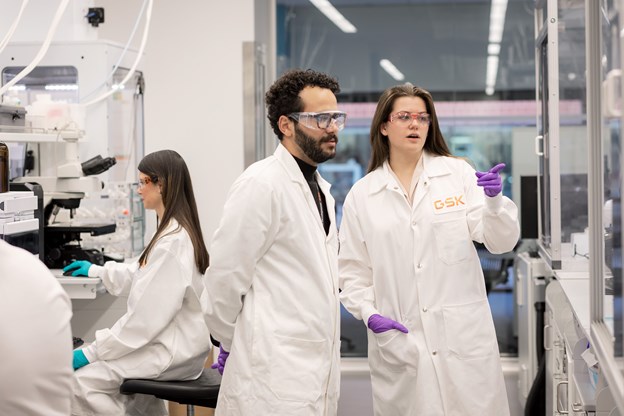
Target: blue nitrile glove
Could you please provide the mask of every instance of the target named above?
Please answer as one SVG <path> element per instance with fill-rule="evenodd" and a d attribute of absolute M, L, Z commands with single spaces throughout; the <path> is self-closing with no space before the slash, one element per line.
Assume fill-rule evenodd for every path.
<path fill-rule="evenodd" d="M 71 274 L 71 276 L 88 276 L 88 272 L 93 263 L 82 260 L 78 260 L 80 261 L 75 261 L 70 264 L 63 269 L 63 272 L 68 272 L 74 270 Z"/>
<path fill-rule="evenodd" d="M 227 359 L 229 355 L 229 352 L 225 351 L 220 345 L 220 350 L 217 362 L 212 365 L 211 368 L 216 369 L 218 370 L 221 375 L 223 375 L 224 369 L 226 362 Z"/>
<path fill-rule="evenodd" d="M 502 179 L 499 173 L 506 165 L 503 163 L 499 163 L 486 172 L 481 172 L 479 171 L 475 172 L 477 178 L 477 185 L 483 187 L 485 194 L 489 197 L 493 197 L 502 191 Z"/>
<path fill-rule="evenodd" d="M 409 333 L 408 329 L 400 323 L 388 318 L 386 318 L 378 314 L 373 314 L 368 320 L 368 327 L 375 333 L 380 333 L 385 332 L 389 330 L 395 329 L 400 331 L 404 333 Z"/>
<path fill-rule="evenodd" d="M 82 350 L 83 349 L 73 350 L 73 369 L 76 370 L 89 364 L 89 362 Z"/>

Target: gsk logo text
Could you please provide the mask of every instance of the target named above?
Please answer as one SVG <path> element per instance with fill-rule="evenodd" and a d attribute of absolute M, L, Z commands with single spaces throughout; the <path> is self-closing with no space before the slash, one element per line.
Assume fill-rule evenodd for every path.
<path fill-rule="evenodd" d="M 436 200 L 433 202 L 435 210 L 440 210 L 446 208 L 457 207 L 455 206 L 465 205 L 465 203 L 462 198 L 463 198 L 463 195 L 458 195 L 460 196 L 449 197 L 443 200 L 442 199 Z"/>

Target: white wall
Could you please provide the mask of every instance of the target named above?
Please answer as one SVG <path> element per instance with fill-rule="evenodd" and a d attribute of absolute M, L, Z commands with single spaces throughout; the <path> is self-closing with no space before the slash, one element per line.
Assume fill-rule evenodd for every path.
<path fill-rule="evenodd" d="M 179 2 L 155 0 L 145 57 L 140 66 L 146 79 L 145 102 L 145 135 L 146 152 L 169 148 L 178 151 L 186 160 L 193 179 L 205 241 L 209 242 L 220 218 L 227 191 L 234 180 L 243 170 L 243 117 L 242 42 L 255 40 L 255 7 L 270 17 L 266 10 L 274 10 L 272 0 L 238 0 L 226 1 L 187 0 Z M 93 0 L 70 0 L 53 41 L 79 41 L 99 39 L 125 44 L 131 32 L 143 0 Z M 59 2 L 46 0 L 31 0 L 11 41 L 43 42 Z M 105 7 L 105 22 L 96 29 L 87 24 L 84 15 L 89 6 Z M 22 2 L 8 2 L 0 15 L 0 28 L 8 29 L 18 12 Z M 138 50 L 143 31 L 142 21 L 130 46 Z"/>
<path fill-rule="evenodd" d="M 10 41 L 31 42 L 43 42 L 50 27 L 61 1 L 39 0 L 31 0 L 26 7 Z M 98 31 L 90 25 L 75 24 L 76 22 L 87 21 L 83 17 L 89 7 L 95 7 L 95 0 L 70 0 L 61 18 L 54 35 L 53 41 L 92 40 L 97 39 Z M 3 1 L 0 16 L 0 31 L 4 37 L 9 28 L 17 17 L 23 1 Z"/>
<path fill-rule="evenodd" d="M 242 42 L 254 40 L 254 0 L 217 1 L 186 0 L 182 2 L 155 1 L 145 59 L 142 65 L 146 81 L 145 100 L 145 132 L 146 153 L 167 148 L 178 151 L 185 159 L 191 172 L 205 240 L 209 242 L 218 224 L 228 189 L 234 180 L 243 171 L 243 139 Z M 135 21 L 141 1 L 103 0 L 98 5 L 105 7 L 106 21 L 101 27 L 99 37 L 125 43 Z M 138 46 L 142 29 L 141 25 L 132 45 Z"/>
<path fill-rule="evenodd" d="M 155 1 L 153 9 L 145 56 L 140 66 L 145 78 L 145 153 L 163 149 L 177 150 L 186 161 L 192 178 L 205 240 L 208 244 L 218 224 L 227 192 L 232 182 L 243 171 L 242 72 L 242 42 L 253 39 L 254 17 L 252 0 L 240 0 L 225 2 L 187 0 L 183 2 Z M 94 300 L 73 300 L 72 328 L 75 335 L 91 341 L 96 330 L 111 326 L 125 311 L 126 299 L 103 294 Z M 99 28 L 99 38 L 125 44 L 134 26 L 142 1 L 124 2 L 117 0 L 104 0 L 98 4 L 105 8 L 105 23 Z M 135 49 L 139 49 L 143 28 L 142 22 L 131 44 Z M 148 237 L 155 229 L 155 214 L 148 211 Z"/>
<path fill-rule="evenodd" d="M 164 148 L 172 148 L 180 152 L 187 161 L 194 183 L 202 227 L 208 242 L 218 224 L 227 192 L 234 179 L 243 171 L 243 141 L 242 42 L 253 40 L 254 17 L 252 0 L 218 1 L 193 0 L 181 2 L 157 2 L 158 9 L 153 22 L 161 28 L 155 32 L 147 50 L 146 79 L 149 85 L 146 95 L 146 151 L 151 151 Z"/>

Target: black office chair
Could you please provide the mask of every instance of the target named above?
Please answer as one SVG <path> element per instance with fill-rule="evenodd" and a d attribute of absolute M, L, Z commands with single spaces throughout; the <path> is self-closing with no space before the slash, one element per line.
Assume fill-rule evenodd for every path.
<path fill-rule="evenodd" d="M 120 393 L 125 395 L 138 394 L 143 394 L 152 395 L 158 398 L 179 403 L 187 406 L 187 416 L 194 416 L 194 407 L 197 406 L 211 408 L 216 408 L 218 394 L 221 380 L 221 376 L 216 369 L 205 368 L 198 379 L 187 381 L 165 381 L 138 379 L 128 379 L 123 382 L 120 387 Z"/>

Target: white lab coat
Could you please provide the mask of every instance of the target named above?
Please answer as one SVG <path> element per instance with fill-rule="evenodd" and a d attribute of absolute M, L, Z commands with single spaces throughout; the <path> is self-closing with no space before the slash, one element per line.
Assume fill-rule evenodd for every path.
<path fill-rule="evenodd" d="M 144 267 L 139 268 L 137 263 L 127 264 L 107 262 L 104 267 L 92 265 L 88 275 L 100 277 L 109 293 L 118 296 L 128 296 L 127 312 L 111 328 L 96 331 L 95 342 L 82 350 L 91 363 L 75 372 L 74 393 L 72 404 L 72 415 L 121 415 L 125 414 L 154 416 L 167 414 L 163 401 L 147 395 L 122 396 L 119 392 L 119 387 L 125 378 L 139 378 L 163 380 L 189 380 L 197 378 L 202 371 L 210 349 L 210 336 L 203 317 L 206 295 L 201 274 L 195 263 L 193 246 L 187 232 L 182 228 L 176 231 L 178 224 L 174 219 L 164 234 L 154 246 Z"/>
<path fill-rule="evenodd" d="M 338 245 L 335 224 L 334 201 L 329 192 L 330 185 L 315 172 L 320 188 L 326 198 L 331 224 L 327 237 L 309 187 L 293 156 L 280 143 L 274 155 L 252 165 L 236 180 L 229 193 L 221 222 L 210 247 L 211 263 L 205 279 L 210 301 L 206 320 L 212 333 L 230 353 L 223 374 L 216 415 L 245 415 L 321 416 L 336 415 L 339 385 L 339 311 L 337 256 Z"/>
<path fill-rule="evenodd" d="M 367 322 L 369 317 L 376 313 L 403 323 L 409 330 L 408 334 L 393 330 L 378 334 L 368 330 L 370 364 L 375 414 L 379 416 L 506 416 L 509 410 L 494 326 L 487 299 L 483 274 L 473 240 L 482 243 L 494 254 L 512 250 L 519 236 L 516 206 L 506 196 L 486 197 L 482 188 L 477 186 L 474 170 L 462 158 L 436 157 L 424 151 L 423 168 L 411 208 L 386 163 L 356 183 L 346 198 L 340 232 L 341 251 L 339 256 L 343 305 L 357 318 Z"/>
<path fill-rule="evenodd" d="M 72 347 L 70 322 L 72 314 L 69 297 L 48 269 L 37 258 L 27 251 L 12 246 L 0 239 L 0 362 L 0 415 L 65 416 L 69 414 L 70 408 L 72 369 Z"/>

